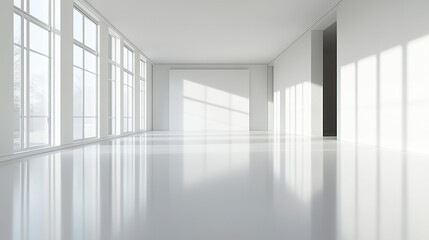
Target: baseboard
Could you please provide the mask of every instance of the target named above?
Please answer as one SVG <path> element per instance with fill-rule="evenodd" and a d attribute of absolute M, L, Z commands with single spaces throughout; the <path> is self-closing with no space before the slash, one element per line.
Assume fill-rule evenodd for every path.
<path fill-rule="evenodd" d="M 142 131 L 138 132 L 127 134 L 116 136 L 110 136 L 102 138 L 92 140 L 84 141 L 80 141 L 68 144 L 57 146 L 48 147 L 24 152 L 15 153 L 10 155 L 0 156 L 0 163 L 16 159 L 28 157 L 36 155 L 43 154 L 51 152 L 55 152 L 60 150 L 72 148 L 87 145 L 98 143 L 105 141 L 113 140 L 113 139 L 131 136 L 133 135 L 137 135 L 145 132 L 146 131 L 140 132 Z"/>

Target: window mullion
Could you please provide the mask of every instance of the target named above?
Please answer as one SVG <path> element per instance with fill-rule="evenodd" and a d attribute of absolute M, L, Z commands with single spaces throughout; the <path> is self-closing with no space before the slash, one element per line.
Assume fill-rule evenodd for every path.
<path fill-rule="evenodd" d="M 29 135 L 30 135 L 29 131 L 30 125 L 29 115 L 30 111 L 29 89 L 30 81 L 30 54 L 29 49 L 30 45 L 29 26 L 29 20 L 25 20 L 26 29 L 25 27 L 26 35 L 26 41 L 27 48 L 25 51 L 25 56 L 24 56 L 26 64 L 25 68 L 26 74 L 24 94 L 25 104 L 25 119 L 26 123 L 25 130 L 25 135 L 26 141 L 25 148 L 28 148 L 30 145 L 30 139 Z"/>
<path fill-rule="evenodd" d="M 51 118 L 52 114 L 52 106 L 51 106 L 53 98 L 52 92 L 53 82 L 53 58 L 50 57 L 53 55 L 52 45 L 53 47 L 53 37 L 52 32 L 49 32 L 49 59 L 48 86 L 48 97 L 49 101 L 48 106 L 48 119 L 47 117 L 48 125 L 48 145 L 52 145 L 52 124 L 53 122 Z M 49 23 L 51 23 L 52 25 L 51 18 L 51 1 L 49 1 Z"/>
<path fill-rule="evenodd" d="M 48 24 L 45 23 L 38 19 L 34 17 L 30 14 L 16 7 L 15 8 L 14 12 L 29 21 L 30 21 L 40 27 L 46 30 L 47 31 L 51 32 L 52 31 L 52 27 Z"/>
<path fill-rule="evenodd" d="M 96 56 L 98 56 L 98 52 L 92 49 L 80 42 L 76 40 L 74 40 L 74 44 L 78 46 L 84 50 Z M 84 37 L 84 34 L 83 35 Z"/>
<path fill-rule="evenodd" d="M 51 58 L 50 55 L 51 57 L 51 52 L 48 53 L 48 55 L 42 53 L 31 49 L 30 48 L 26 48 L 30 51 L 28 52 L 36 53 L 40 55 L 51 59 Z"/>
<path fill-rule="evenodd" d="M 82 139 L 85 139 L 85 104 L 85 70 L 83 70 L 82 79 L 82 105 Z M 83 66 L 85 69 L 85 51 L 83 51 Z M 83 30 L 83 40 L 85 35 Z"/>
<path fill-rule="evenodd" d="M 20 140 L 21 144 L 20 148 L 21 150 L 25 147 L 24 144 L 25 144 L 24 137 L 25 137 L 24 132 L 24 126 L 25 128 L 24 119 L 24 93 L 25 93 L 24 89 L 25 83 L 24 85 L 25 77 L 25 60 L 26 62 L 24 51 L 24 45 L 23 41 L 27 41 L 24 38 L 25 34 L 24 33 L 24 20 L 25 19 L 20 16 L 21 26 L 21 34 L 20 38 L 21 40 L 20 53 L 21 57 L 20 66 L 20 73 L 21 77 L 20 82 L 20 91 L 21 95 L 20 98 L 20 125 L 21 129 L 20 134 L 21 136 Z"/>

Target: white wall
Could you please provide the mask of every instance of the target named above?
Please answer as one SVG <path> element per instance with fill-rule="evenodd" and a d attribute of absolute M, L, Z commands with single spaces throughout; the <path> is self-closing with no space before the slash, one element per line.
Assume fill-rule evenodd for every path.
<path fill-rule="evenodd" d="M 0 71 L 1 75 L 0 86 L 0 156 L 10 154 L 13 147 L 13 94 L 14 90 L 13 83 L 13 10 L 13 1 L 0 1 L 0 29 L 2 29 L 2 36 L 0 39 L 0 50 L 1 54 L 0 61 Z"/>
<path fill-rule="evenodd" d="M 322 89 L 323 77 L 323 31 L 308 31 L 284 52 L 271 64 L 274 69 L 274 130 L 284 132 L 289 134 L 322 136 L 323 124 L 322 99 L 323 87 Z"/>
<path fill-rule="evenodd" d="M 169 130 L 169 73 L 170 69 L 248 69 L 250 73 L 250 130 L 267 130 L 268 124 L 268 115 L 267 74 L 267 65 L 154 65 L 153 76 L 153 129 L 158 130 L 165 131 Z"/>
<path fill-rule="evenodd" d="M 343 1 L 338 10 L 338 66 L 339 70 L 338 91 L 338 110 L 339 138 L 343 140 L 417 152 L 429 153 L 429 27 L 429 0 L 349 0 Z"/>
<path fill-rule="evenodd" d="M 210 69 L 184 69 L 174 70 L 174 69 L 169 72 L 170 77 L 169 82 L 169 127 L 170 131 L 240 131 L 249 130 L 249 70 L 245 69 L 230 69 L 226 70 Z"/>

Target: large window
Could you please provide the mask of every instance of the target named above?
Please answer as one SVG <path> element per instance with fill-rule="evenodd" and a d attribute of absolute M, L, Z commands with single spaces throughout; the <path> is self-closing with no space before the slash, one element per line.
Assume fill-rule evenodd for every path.
<path fill-rule="evenodd" d="M 51 21 L 52 17 L 51 4 L 51 0 L 40 0 L 36 1 L 22 0 L 14 0 L 15 9 L 14 14 L 14 109 L 13 117 L 14 119 L 14 150 L 19 151 L 39 147 L 51 145 L 51 118 L 52 114 L 51 109 L 52 82 L 51 79 L 52 63 L 51 54 L 52 50 Z"/>
<path fill-rule="evenodd" d="M 132 132 L 133 130 L 134 105 L 134 100 L 133 102 L 134 96 L 133 92 L 134 90 L 134 54 L 132 50 L 124 45 L 123 52 L 123 132 L 125 133 Z"/>
<path fill-rule="evenodd" d="M 140 107 L 140 130 L 146 130 L 146 62 L 142 60 L 140 60 Z"/>
<path fill-rule="evenodd" d="M 119 84 L 121 63 L 120 58 L 120 41 L 117 37 L 110 35 L 109 38 L 109 46 L 110 44 L 109 51 L 109 134 L 114 135 L 119 134 L 118 129 L 118 120 L 119 106 L 118 102 L 119 98 Z"/>
<path fill-rule="evenodd" d="M 74 38 L 73 55 L 73 63 L 74 67 L 73 74 L 73 140 L 79 140 L 97 137 L 98 131 L 98 120 L 97 116 L 98 106 L 98 35 L 98 26 L 96 22 L 92 20 L 77 8 L 74 8 L 73 21 L 73 34 Z"/>

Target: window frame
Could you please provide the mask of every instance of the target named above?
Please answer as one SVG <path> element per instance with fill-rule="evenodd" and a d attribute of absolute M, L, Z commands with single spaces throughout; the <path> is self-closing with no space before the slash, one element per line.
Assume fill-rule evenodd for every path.
<path fill-rule="evenodd" d="M 134 49 L 127 44 L 123 42 L 122 53 L 122 99 L 123 103 L 122 126 L 122 133 L 131 133 L 135 131 L 135 119 L 134 121 L 135 113 L 135 101 L 134 97 L 135 97 L 134 91 L 135 87 L 135 53 Z M 126 107 L 129 108 L 129 105 L 125 106 L 125 91 L 126 87 L 131 93 L 131 103 L 127 102 L 129 104 L 131 104 L 131 117 L 129 111 L 127 116 L 125 116 L 125 111 Z M 132 54 L 131 61 L 132 59 L 131 68 L 133 69 L 129 70 L 125 65 L 125 55 L 126 51 Z M 132 79 L 132 84 L 130 85 L 125 83 L 125 75 L 130 75 Z M 127 128 L 125 131 L 124 125 L 127 121 Z M 128 122 L 131 118 L 131 128 L 128 123 Z M 129 64 L 128 59 L 126 64 L 130 65 Z"/>
<path fill-rule="evenodd" d="M 75 57 L 73 53 L 73 83 L 74 81 L 74 69 L 76 68 L 82 71 L 82 116 L 74 116 L 74 105 L 73 107 L 73 128 L 74 128 L 74 119 L 82 119 L 82 137 L 78 139 L 74 136 L 75 130 L 73 129 L 73 140 L 74 142 L 91 140 L 99 138 L 99 45 L 100 47 L 99 38 L 99 22 L 95 19 L 78 5 L 74 4 L 73 7 L 73 11 L 77 10 L 76 11 L 83 15 L 82 28 L 82 42 L 81 42 L 73 37 L 73 48 L 76 46 L 82 49 L 82 67 L 76 66 L 74 62 Z M 85 73 L 94 74 L 96 83 L 95 87 L 96 91 L 95 104 L 96 107 L 95 112 L 95 117 L 91 116 L 89 117 L 85 115 Z M 85 44 L 85 19 L 88 19 L 96 25 L 96 29 L 95 50 L 86 45 Z M 85 120 L 90 119 L 95 120 L 95 136 L 91 137 L 85 137 Z M 95 72 L 90 71 L 85 68 L 85 51 L 95 56 Z M 74 12 L 73 13 L 73 33 L 75 28 L 74 21 Z"/>
<path fill-rule="evenodd" d="M 108 41 L 109 43 L 109 55 L 108 60 L 109 66 L 108 70 L 109 92 L 108 96 L 109 98 L 109 111 L 108 115 L 109 129 L 108 131 L 111 136 L 115 135 L 119 135 L 119 127 L 118 129 L 119 124 L 118 122 L 120 118 L 120 104 L 117 103 L 120 98 L 120 89 L 121 67 L 121 39 L 114 33 L 110 32 Z M 115 86 L 115 99 L 112 98 L 112 91 L 111 87 L 114 82 Z M 115 59 L 113 59 L 112 54 L 113 56 L 112 49 L 113 45 L 115 49 Z M 111 76 L 113 67 L 115 70 L 115 76 Z M 115 109 L 114 114 L 112 110 L 112 105 L 115 105 Z M 112 124 L 112 120 L 114 120 L 114 124 Z"/>
<path fill-rule="evenodd" d="M 139 62 L 140 70 L 140 74 L 139 79 L 140 87 L 139 91 L 140 95 L 140 117 L 139 115 L 140 123 L 140 131 L 146 131 L 147 125 L 146 127 L 147 121 L 147 63 L 144 59 L 140 58 Z M 141 73 L 144 72 L 144 74 Z"/>
<path fill-rule="evenodd" d="M 15 43 L 15 32 L 12 46 L 14 51 L 18 47 L 20 51 L 20 99 L 19 126 L 20 142 L 18 147 L 15 147 L 15 137 L 13 137 L 13 151 L 18 152 L 29 151 L 37 149 L 49 147 L 53 145 L 53 123 L 54 109 L 52 105 L 54 104 L 53 94 L 54 84 L 54 42 L 53 32 L 54 30 L 54 10 L 54 0 L 48 0 L 48 23 L 46 23 L 31 14 L 29 7 L 29 0 L 20 0 L 20 8 L 13 3 L 13 23 L 15 29 L 15 14 L 20 18 L 20 43 Z M 48 62 L 48 89 L 46 98 L 47 112 L 47 116 L 31 115 L 30 95 L 31 93 L 30 87 L 31 83 L 30 74 L 30 59 L 31 53 L 47 58 Z M 49 41 L 47 54 L 31 49 L 30 27 L 32 24 L 48 32 Z M 30 125 L 32 119 L 43 119 L 47 121 L 47 143 L 33 146 L 32 145 L 30 137 L 31 134 Z M 15 69 L 15 54 L 14 52 L 14 67 Z M 15 97 L 15 85 L 14 87 L 14 99 Z M 15 74 L 14 76 L 14 86 L 15 84 Z"/>

